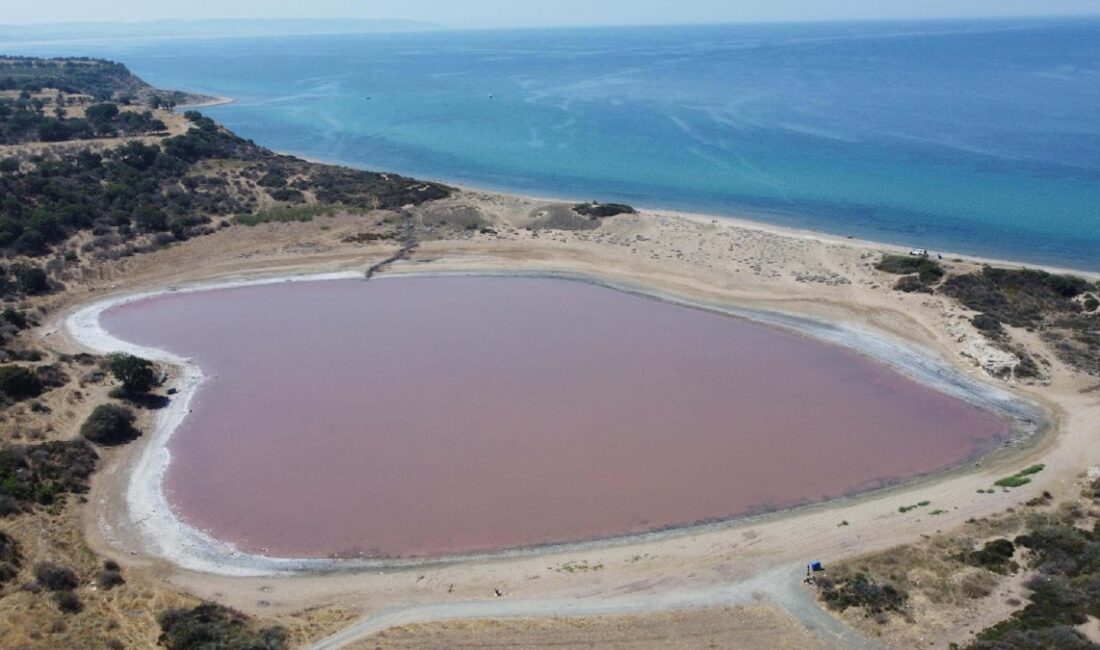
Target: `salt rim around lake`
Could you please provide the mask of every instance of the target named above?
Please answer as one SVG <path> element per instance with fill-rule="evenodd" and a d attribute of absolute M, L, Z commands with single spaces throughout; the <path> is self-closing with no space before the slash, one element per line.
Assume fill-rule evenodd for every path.
<path fill-rule="evenodd" d="M 125 352 L 177 367 L 180 375 L 173 384 L 177 391 L 168 406 L 156 413 L 154 425 L 125 478 L 125 523 L 144 551 L 186 569 L 227 576 L 261 576 L 404 567 L 506 557 L 637 542 L 721 527 L 751 518 L 785 513 L 842 501 L 846 496 L 758 515 L 740 516 L 714 523 L 688 525 L 651 532 L 626 534 L 603 539 L 551 544 L 493 552 L 411 559 L 313 559 L 278 557 L 243 552 L 231 543 L 219 540 L 178 517 L 166 497 L 163 478 L 171 459 L 167 442 L 189 412 L 192 398 L 207 376 L 196 363 L 163 350 L 142 346 L 115 338 L 100 324 L 100 314 L 113 307 L 161 295 L 294 282 L 309 282 L 363 278 L 359 271 L 208 282 L 112 297 L 79 308 L 63 321 L 73 341 L 100 354 Z M 464 272 L 460 273 L 402 273 L 374 278 L 370 281 L 432 276 L 537 277 L 585 282 L 621 292 L 752 321 L 856 351 L 913 380 L 988 411 L 1012 423 L 1008 443 L 1019 443 L 1047 429 L 1050 420 L 1043 409 L 1004 389 L 970 377 L 946 361 L 892 337 L 847 324 L 832 323 L 788 313 L 686 299 L 643 286 L 608 281 L 584 274 L 552 272 Z M 858 496 L 902 488 L 930 475 L 907 477 L 895 485 L 861 492 Z M 110 540 L 112 527 L 121 527 L 123 522 L 110 522 L 101 514 L 97 523 Z"/>

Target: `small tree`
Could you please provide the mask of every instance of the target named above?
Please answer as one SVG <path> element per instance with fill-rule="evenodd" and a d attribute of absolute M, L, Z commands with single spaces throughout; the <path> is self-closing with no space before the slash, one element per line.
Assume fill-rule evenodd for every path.
<path fill-rule="evenodd" d="M 110 357 L 109 370 L 113 376 L 122 383 L 122 388 L 127 394 L 134 395 L 144 394 L 151 390 L 157 383 L 155 367 L 151 361 L 128 354 L 117 354 Z"/>
<path fill-rule="evenodd" d="M 81 435 L 90 441 L 105 446 L 114 446 L 128 443 L 141 435 L 139 431 L 133 426 L 135 415 L 130 409 L 116 404 L 98 405 L 81 427 Z"/>

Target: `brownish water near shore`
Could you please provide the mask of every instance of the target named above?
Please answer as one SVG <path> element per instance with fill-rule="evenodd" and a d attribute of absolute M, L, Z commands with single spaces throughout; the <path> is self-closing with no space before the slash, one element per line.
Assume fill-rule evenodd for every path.
<path fill-rule="evenodd" d="M 294 283 L 165 295 L 113 308 L 103 315 L 103 324 L 114 336 L 195 359 L 209 376 L 169 445 L 173 457 L 164 485 L 180 517 L 244 550 L 289 557 L 438 555 L 603 537 L 732 516 L 828 498 L 950 466 L 993 446 L 1009 427 L 991 414 L 932 390 L 852 351 L 728 316 L 677 306 L 577 282 L 533 278 L 442 277 Z"/>

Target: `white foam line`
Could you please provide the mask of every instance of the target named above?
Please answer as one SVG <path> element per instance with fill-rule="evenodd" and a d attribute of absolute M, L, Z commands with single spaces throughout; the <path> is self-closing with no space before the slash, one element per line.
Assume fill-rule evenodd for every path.
<path fill-rule="evenodd" d="M 167 294 L 285 283 L 363 278 L 361 271 L 212 282 L 111 297 L 80 308 L 63 321 L 72 340 L 99 354 L 126 353 L 179 367 L 180 376 L 173 386 L 178 390 L 168 405 L 158 411 L 149 439 L 130 469 L 125 495 L 125 522 L 145 552 L 191 570 L 230 576 L 261 576 L 402 567 L 530 555 L 543 552 L 585 549 L 646 540 L 730 525 L 729 521 L 592 541 L 551 545 L 500 552 L 420 559 L 321 559 L 281 558 L 243 552 L 231 543 L 219 540 L 177 517 L 164 492 L 163 477 L 171 459 L 167 442 L 189 412 L 191 401 L 206 377 L 197 363 L 160 349 L 137 345 L 114 337 L 101 326 L 100 315 L 113 307 Z M 853 349 L 886 364 L 916 380 L 1017 421 L 1017 434 L 1032 435 L 1047 424 L 1045 412 L 1007 391 L 968 376 L 946 362 L 899 341 L 848 325 L 834 324 L 785 313 L 688 300 L 637 285 L 612 282 L 581 274 L 548 272 L 428 272 L 377 276 L 370 281 L 423 276 L 484 276 L 545 277 L 586 282 L 637 295 L 749 319 Z M 116 537 L 110 529 L 124 522 L 100 521 L 108 540 Z"/>

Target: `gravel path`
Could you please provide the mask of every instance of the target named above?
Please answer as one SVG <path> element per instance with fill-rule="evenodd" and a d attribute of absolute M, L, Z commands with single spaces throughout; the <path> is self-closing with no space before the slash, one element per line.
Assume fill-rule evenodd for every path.
<path fill-rule="evenodd" d="M 871 649 L 881 647 L 840 622 L 819 606 L 810 591 L 803 586 L 804 567 L 788 565 L 771 570 L 740 582 L 697 590 L 644 591 L 623 595 L 582 598 L 551 598 L 528 600 L 510 600 L 506 597 L 492 600 L 433 604 L 391 608 L 374 613 L 331 636 L 307 647 L 306 650 L 333 650 L 344 647 L 390 628 L 419 623 L 463 619 L 553 618 L 586 617 L 620 614 L 634 614 L 762 603 L 771 603 L 785 610 L 825 642 L 838 647 L 857 649 Z"/>

